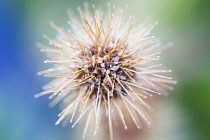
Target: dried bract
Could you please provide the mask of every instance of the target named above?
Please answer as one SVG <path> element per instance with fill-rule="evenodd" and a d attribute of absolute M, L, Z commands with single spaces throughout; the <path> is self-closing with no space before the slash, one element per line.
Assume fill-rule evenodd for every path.
<path fill-rule="evenodd" d="M 133 17 L 125 18 L 126 8 L 123 10 L 108 5 L 108 12 L 104 14 L 99 10 L 95 10 L 94 4 L 91 9 L 85 3 L 84 10 L 78 9 L 82 20 L 73 17 L 69 13 L 70 21 L 69 20 L 70 30 L 66 31 L 58 27 L 52 21 L 50 24 L 58 33 L 55 40 L 44 36 L 52 47 L 39 44 L 42 52 L 46 52 L 50 59 L 43 62 L 55 64 L 54 67 L 40 72 L 38 74 L 43 74 L 47 77 L 54 77 L 55 79 L 44 86 L 44 91 L 34 96 L 37 97 L 44 95 L 50 95 L 49 98 L 53 100 L 50 105 L 53 106 L 60 102 L 65 102 L 66 107 L 59 115 L 60 117 L 56 123 L 58 124 L 65 119 L 69 119 L 71 123 L 73 119 L 78 113 L 78 117 L 74 123 L 73 127 L 81 118 L 85 118 L 86 122 L 83 137 L 85 136 L 90 124 L 93 125 L 95 135 L 100 127 L 100 121 L 104 116 L 107 117 L 110 135 L 110 139 L 113 140 L 113 125 L 121 123 L 125 130 L 128 127 L 127 122 L 133 121 L 138 129 L 142 128 L 143 123 L 150 126 L 151 122 L 147 113 L 150 108 L 147 102 L 153 95 L 158 95 L 165 94 L 168 89 L 173 89 L 169 85 L 177 82 L 167 75 L 172 71 L 164 69 L 159 62 L 160 52 L 171 45 L 161 46 L 160 41 L 153 36 L 148 36 L 156 24 L 141 23 L 138 27 L 133 28 Z M 124 116 L 129 116 L 130 120 L 126 120 Z M 94 120 L 92 124 L 90 120 Z"/>

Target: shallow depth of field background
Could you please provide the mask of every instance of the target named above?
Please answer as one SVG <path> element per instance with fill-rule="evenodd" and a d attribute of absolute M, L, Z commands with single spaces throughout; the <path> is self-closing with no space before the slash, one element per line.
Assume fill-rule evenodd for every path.
<path fill-rule="evenodd" d="M 77 14 L 77 6 L 82 6 L 84 0 L 79 0 L 75 1 L 71 0 L 0 0 L 0 140 L 75 140 L 78 135 L 76 129 L 71 129 L 70 125 L 65 128 L 60 125 L 56 126 L 54 124 L 58 117 L 59 107 L 51 109 L 48 106 L 49 100 L 46 96 L 36 99 L 32 96 L 41 91 L 41 87 L 50 80 L 41 76 L 37 76 L 36 72 L 49 68 L 42 63 L 45 58 L 44 54 L 40 53 L 35 44 L 38 42 L 47 43 L 42 37 L 43 33 L 53 38 L 55 33 L 49 26 L 48 22 L 51 20 L 60 26 L 68 28 L 67 21 L 67 8 L 71 9 Z M 209 128 L 210 124 L 210 20 L 209 16 L 210 12 L 210 1 L 206 0 L 128 0 L 115 0 L 110 3 L 115 5 L 121 9 L 125 4 L 129 4 L 128 15 L 136 15 L 136 23 L 143 21 L 145 18 L 150 17 L 151 22 L 159 21 L 159 23 L 151 34 L 159 37 L 163 43 L 173 41 L 174 47 L 163 52 L 162 57 L 164 64 L 173 70 L 174 76 L 178 83 L 175 88 L 166 99 L 173 107 L 171 111 L 175 115 L 176 125 L 171 125 L 169 128 L 171 139 L 188 140 L 210 140 Z M 108 1 L 90 0 L 89 3 L 104 8 Z M 157 137 L 158 140 L 164 140 L 164 137 Z"/>

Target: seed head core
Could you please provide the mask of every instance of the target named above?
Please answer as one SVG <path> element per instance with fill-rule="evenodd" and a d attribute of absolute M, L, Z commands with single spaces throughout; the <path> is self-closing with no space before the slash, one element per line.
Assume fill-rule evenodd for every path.
<path fill-rule="evenodd" d="M 49 98 L 54 100 L 49 105 L 54 106 L 59 102 L 64 103 L 66 107 L 59 115 L 56 125 L 65 120 L 72 122 L 77 113 L 78 118 L 71 127 L 73 127 L 84 117 L 86 121 L 83 136 L 84 139 L 89 127 L 93 129 L 95 135 L 98 132 L 101 121 L 105 116 L 109 127 L 110 139 L 113 140 L 113 125 L 123 126 L 126 130 L 131 122 L 139 129 L 142 129 L 144 125 L 151 126 L 151 121 L 149 114 L 150 105 L 148 103 L 152 95 L 165 95 L 167 90 L 173 89 L 170 85 L 177 83 L 169 76 L 171 70 L 164 69 L 159 61 L 161 51 L 171 46 L 169 44 L 162 46 L 160 42 L 155 36 L 148 36 L 157 23 L 153 24 L 142 23 L 140 26 L 133 28 L 134 17 L 126 18 L 125 16 L 127 9 L 122 10 L 108 5 L 108 13 L 104 14 L 92 6 L 92 14 L 90 11 L 87 4 L 84 4 L 84 11 L 78 8 L 82 20 L 73 17 L 69 14 L 70 20 L 69 22 L 70 28 L 67 32 L 50 21 L 51 26 L 58 33 L 56 39 L 51 39 L 47 36 L 43 36 L 49 41 L 51 47 L 39 44 L 41 51 L 48 54 L 49 60 L 45 60 L 44 63 L 50 63 L 55 64 L 53 68 L 42 71 L 37 74 L 41 75 L 43 74 L 47 77 L 54 77 L 55 79 L 47 84 L 43 87 L 44 91 L 35 95 L 37 97 L 50 94 Z"/>

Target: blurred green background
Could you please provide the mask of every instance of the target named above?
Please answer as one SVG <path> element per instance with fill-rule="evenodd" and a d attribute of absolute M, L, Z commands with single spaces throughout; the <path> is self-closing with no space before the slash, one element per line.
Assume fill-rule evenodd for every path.
<path fill-rule="evenodd" d="M 0 81 L 0 140 L 65 140 L 76 139 L 76 130 L 54 125 L 59 109 L 51 109 L 47 107 L 48 99 L 44 97 L 37 99 L 33 98 L 33 95 L 41 91 L 41 86 L 50 80 L 37 76 L 36 72 L 47 68 L 42 63 L 45 57 L 35 46 L 36 42 L 47 42 L 42 38 L 42 34 L 46 34 L 54 38 L 55 33 L 50 27 L 48 23 L 51 19 L 58 25 L 67 28 L 67 9 L 70 8 L 77 14 L 77 6 L 82 6 L 85 1 L 81 0 L 74 1 L 72 0 L 1 0 L 0 3 L 0 67 L 0 72 L 1 76 Z M 159 37 L 164 44 L 172 40 L 174 47 L 163 52 L 163 58 L 164 64 L 173 70 L 174 77 L 178 82 L 174 90 L 166 100 L 173 106 L 171 111 L 175 114 L 174 118 L 177 125 L 171 125 L 167 131 L 171 138 L 156 137 L 160 140 L 166 139 L 193 140 L 210 140 L 210 134 L 210 53 L 210 0 L 115 0 L 109 2 L 119 8 L 121 8 L 126 4 L 129 6 L 127 15 L 135 15 L 137 23 L 142 21 L 149 16 L 152 22 L 159 21 L 159 23 L 151 34 Z M 87 0 L 90 4 L 94 4 L 98 7 L 105 7 L 109 1 L 101 0 Z"/>

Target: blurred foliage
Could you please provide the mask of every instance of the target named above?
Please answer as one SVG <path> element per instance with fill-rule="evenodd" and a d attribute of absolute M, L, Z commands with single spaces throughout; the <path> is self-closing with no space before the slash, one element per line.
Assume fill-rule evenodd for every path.
<path fill-rule="evenodd" d="M 204 140 L 208 140 L 210 137 L 209 129 L 210 123 L 210 112 L 209 108 L 210 100 L 210 87 L 209 89 L 210 83 L 210 76 L 209 71 L 210 73 L 210 66 L 207 70 L 203 70 L 203 72 L 196 76 L 191 78 L 192 79 L 186 82 L 180 83 L 181 84 L 178 90 L 179 94 L 177 98 L 177 100 L 180 104 L 180 109 L 182 109 L 186 118 L 184 120 L 188 119 L 186 126 L 184 126 L 186 130 L 190 131 L 191 139 L 196 140 L 200 139 Z"/>

